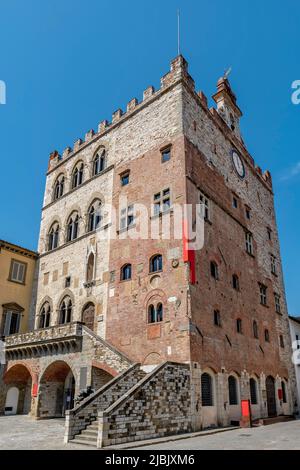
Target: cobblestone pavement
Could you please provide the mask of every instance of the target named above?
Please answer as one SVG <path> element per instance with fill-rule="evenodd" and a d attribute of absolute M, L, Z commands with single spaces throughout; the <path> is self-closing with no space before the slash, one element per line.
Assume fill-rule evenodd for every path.
<path fill-rule="evenodd" d="M 0 416 L 0 450 L 9 450 L 11 449 L 28 450 L 32 449 L 37 450 L 44 450 L 49 449 L 54 450 L 91 449 L 91 447 L 72 444 L 64 445 L 63 441 L 64 431 L 64 419 L 38 420 L 34 420 L 28 416 L 23 416 Z"/>
<path fill-rule="evenodd" d="M 140 449 L 149 450 L 232 450 L 300 450 L 300 420 L 282 423 L 249 429 L 239 429 L 217 434 L 213 434 L 208 436 L 202 436 L 176 441 L 141 447 Z"/>
<path fill-rule="evenodd" d="M 289 422 L 281 423 L 259 428 L 231 430 L 227 432 L 195 437 L 174 441 L 156 444 L 152 441 L 150 445 L 141 447 L 141 449 L 148 450 L 178 450 L 233 449 L 272 450 L 270 449 L 295 450 L 300 450 L 300 420 Z M 27 416 L 12 416 L 8 417 L 0 416 L 0 449 L 28 449 L 77 450 L 92 449 L 91 447 L 72 444 L 63 445 L 64 427 L 64 419 L 41 420 L 37 421 Z M 139 449 L 138 445 L 135 449 Z"/>

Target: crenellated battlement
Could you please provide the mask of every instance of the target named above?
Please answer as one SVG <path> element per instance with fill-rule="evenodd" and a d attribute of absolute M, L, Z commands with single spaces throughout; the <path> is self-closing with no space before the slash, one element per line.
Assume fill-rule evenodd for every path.
<path fill-rule="evenodd" d="M 237 147 L 241 147 L 244 153 L 247 157 L 248 162 L 259 177 L 272 189 L 272 179 L 269 170 L 263 173 L 260 167 L 256 166 L 254 160 L 245 147 L 244 143 L 239 130 L 239 118 L 243 115 L 237 105 L 237 100 L 227 78 L 220 78 L 217 83 L 217 92 L 212 96 L 218 107 L 208 107 L 208 100 L 203 91 L 195 92 L 195 83 L 188 71 L 188 63 L 182 55 L 178 55 L 170 64 L 170 71 L 163 76 L 160 81 L 160 88 L 156 90 L 153 86 L 148 86 L 144 91 L 140 103 L 136 97 L 132 98 L 127 104 L 125 111 L 120 108 L 113 112 L 111 121 L 106 120 L 102 120 L 99 124 L 96 132 L 92 129 L 85 133 L 84 141 L 80 138 L 75 141 L 73 148 L 67 147 L 63 152 L 61 157 L 57 150 L 51 152 L 49 159 L 48 171 L 53 170 L 61 161 L 69 157 L 100 137 L 113 128 L 123 122 L 136 112 L 141 109 L 149 102 L 159 96 L 175 84 L 181 81 L 196 98 L 198 102 L 207 113 L 215 122 L 228 136 Z M 234 113 L 234 125 L 228 119 L 232 118 Z"/>
<path fill-rule="evenodd" d="M 173 85 L 182 79 L 193 91 L 195 87 L 194 81 L 188 72 L 188 64 L 184 57 L 180 55 L 174 59 L 171 63 L 170 71 L 161 78 L 161 87 L 156 91 L 154 87 L 150 86 L 145 89 L 143 93 L 143 98 L 140 103 L 137 98 L 132 98 L 128 103 L 125 112 L 120 108 L 113 112 L 111 122 L 104 120 L 99 123 L 97 133 L 92 129 L 85 134 L 84 141 L 80 138 L 75 141 L 73 148 L 67 147 L 64 151 L 61 157 L 56 150 L 50 153 L 48 171 L 54 169 L 57 164 L 63 159 L 80 150 L 83 145 L 86 144 L 95 139 L 118 123 L 126 119 L 134 112 L 141 108 L 152 98 L 165 91 L 165 89 Z"/>

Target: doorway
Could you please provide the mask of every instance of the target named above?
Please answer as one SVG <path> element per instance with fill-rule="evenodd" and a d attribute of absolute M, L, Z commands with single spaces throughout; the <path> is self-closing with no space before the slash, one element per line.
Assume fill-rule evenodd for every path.
<path fill-rule="evenodd" d="M 95 308 L 94 304 L 90 302 L 84 308 L 82 314 L 82 321 L 86 326 L 88 328 L 93 331 L 94 331 L 95 327 Z"/>
<path fill-rule="evenodd" d="M 272 376 L 268 376 L 266 380 L 266 385 L 267 401 L 268 417 L 273 417 L 277 416 L 276 404 L 275 385 L 275 381 L 273 377 Z"/>

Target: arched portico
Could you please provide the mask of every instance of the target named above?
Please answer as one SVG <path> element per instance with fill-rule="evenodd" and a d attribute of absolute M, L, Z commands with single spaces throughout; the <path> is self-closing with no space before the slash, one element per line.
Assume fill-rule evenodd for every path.
<path fill-rule="evenodd" d="M 6 395 L 4 413 L 7 415 L 23 414 L 27 414 L 31 411 L 32 377 L 31 371 L 23 364 L 15 364 L 7 370 L 5 374 L 3 379 L 6 389 Z"/>
<path fill-rule="evenodd" d="M 62 417 L 65 415 L 65 411 L 74 408 L 75 382 L 75 378 L 71 368 L 65 361 L 55 361 L 48 366 L 43 373 L 40 380 L 37 416 L 40 418 L 45 418 Z"/>

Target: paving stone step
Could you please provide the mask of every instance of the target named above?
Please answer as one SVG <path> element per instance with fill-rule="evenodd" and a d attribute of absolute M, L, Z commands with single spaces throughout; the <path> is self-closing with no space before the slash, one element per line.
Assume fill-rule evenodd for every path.
<path fill-rule="evenodd" d="M 89 428 L 87 429 L 82 431 L 80 435 L 82 436 L 83 435 L 95 437 L 97 437 L 98 433 L 98 430 L 94 429 L 96 430 L 90 430 Z"/>
<path fill-rule="evenodd" d="M 70 441 L 71 444 L 78 444 L 92 447 L 96 447 L 96 441 L 88 441 L 77 438 Z"/>
<path fill-rule="evenodd" d="M 76 439 L 79 439 L 84 441 L 88 441 L 96 444 L 97 440 L 97 436 L 94 436 L 84 435 L 81 434 L 76 436 Z"/>

